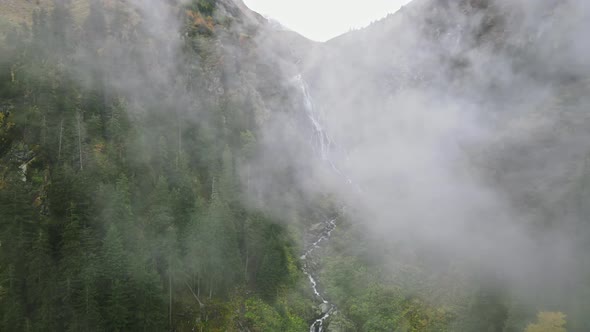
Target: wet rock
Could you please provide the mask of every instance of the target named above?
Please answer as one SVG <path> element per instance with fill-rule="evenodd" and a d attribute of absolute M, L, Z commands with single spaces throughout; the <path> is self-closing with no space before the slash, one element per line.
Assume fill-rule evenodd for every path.
<path fill-rule="evenodd" d="M 326 325 L 326 332 L 351 332 L 357 330 L 352 322 L 348 320 L 339 312 L 335 311 L 330 318 L 329 324 Z"/>
<path fill-rule="evenodd" d="M 319 308 L 322 314 L 324 314 L 328 313 L 331 308 L 331 305 L 327 303 L 323 303 L 321 304 L 320 304 Z"/>
<path fill-rule="evenodd" d="M 320 233 L 324 230 L 325 226 L 325 224 L 323 223 L 319 223 L 312 225 L 309 229 L 311 233 Z"/>

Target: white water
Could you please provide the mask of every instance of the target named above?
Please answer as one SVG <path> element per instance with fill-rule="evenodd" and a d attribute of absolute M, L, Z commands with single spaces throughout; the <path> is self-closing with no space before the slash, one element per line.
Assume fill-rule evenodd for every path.
<path fill-rule="evenodd" d="M 352 184 L 352 180 L 345 175 L 335 164 L 332 159 L 332 151 L 334 144 L 321 124 L 320 117 L 314 105 L 307 86 L 301 75 L 297 75 L 294 80 L 298 87 L 304 98 L 304 104 L 306 113 L 311 123 L 313 129 L 312 146 L 321 159 L 329 165 L 333 171 L 347 183 Z M 322 307 L 322 315 L 314 321 L 309 330 L 311 332 L 323 332 L 325 322 L 336 311 L 336 306 L 328 301 L 318 288 L 318 283 L 311 271 L 308 260 L 310 256 L 316 249 L 320 248 L 321 244 L 329 240 L 333 231 L 336 227 L 336 219 L 328 219 L 324 223 L 324 227 L 317 240 L 310 245 L 305 253 L 300 257 L 303 262 L 303 272 L 308 278 L 315 296 L 324 304 Z M 323 309 L 328 305 L 328 310 Z"/>
<path fill-rule="evenodd" d="M 304 98 L 304 104 L 306 113 L 312 125 L 313 129 L 312 146 L 321 159 L 328 164 L 337 175 L 344 179 L 346 183 L 351 184 L 353 183 L 351 179 L 342 172 L 336 165 L 332 158 L 333 151 L 335 147 L 335 144 L 321 124 L 321 116 L 314 104 L 307 85 L 303 79 L 302 75 L 298 75 L 293 79 Z"/>
<path fill-rule="evenodd" d="M 310 332 L 322 332 L 324 329 L 324 323 L 336 309 L 334 305 L 328 302 L 318 289 L 318 285 L 316 279 L 314 278 L 308 265 L 308 258 L 316 249 L 320 248 L 321 242 L 329 240 L 332 232 L 336 227 L 335 218 L 326 223 L 326 225 L 320 236 L 310 247 L 301 258 L 304 262 L 303 271 L 309 279 L 313 291 L 317 298 L 321 300 L 323 304 L 329 305 L 329 309 L 325 312 L 323 312 L 321 317 L 315 320 L 313 324 L 310 327 Z"/>
<path fill-rule="evenodd" d="M 304 98 L 304 105 L 306 113 L 312 125 L 314 132 L 314 136 L 312 139 L 313 146 L 317 153 L 318 153 L 322 160 L 329 161 L 329 157 L 332 141 L 323 128 L 320 121 L 318 113 L 312 101 L 307 85 L 301 75 L 297 75 L 294 80 L 298 87 Z"/>

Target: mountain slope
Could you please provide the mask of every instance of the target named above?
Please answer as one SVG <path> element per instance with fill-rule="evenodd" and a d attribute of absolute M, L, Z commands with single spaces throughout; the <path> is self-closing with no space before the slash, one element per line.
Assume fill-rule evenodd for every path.
<path fill-rule="evenodd" d="M 0 53 L 0 239 L 4 249 L 0 254 L 0 306 L 2 330 L 179 330 L 303 330 L 314 317 L 311 295 L 296 262 L 300 244 L 279 218 L 263 209 L 263 198 L 273 192 L 258 190 L 261 184 L 241 185 L 242 170 L 261 153 L 258 124 L 268 117 L 266 108 L 285 100 L 285 88 L 266 82 L 285 79 L 260 57 L 264 50 L 256 50 L 252 37 L 262 23 L 230 2 L 220 2 L 216 10 L 200 0 L 181 7 L 164 2 L 138 2 L 127 6 L 107 7 L 98 2 L 79 25 L 66 20 L 72 7 L 64 6 L 50 10 L 53 19 L 34 23 L 31 34 L 10 34 Z M 264 173 L 266 181 L 279 179 L 287 185 L 291 180 L 288 171 L 276 170 L 276 174 Z M 252 168 L 249 177 L 262 179 L 261 170 Z M 281 194 L 301 197 L 294 190 Z M 292 212 L 294 226 L 301 217 Z"/>
<path fill-rule="evenodd" d="M 52 6 L 52 0 L 5 0 L 0 3 L 0 10 L 2 13 L 2 20 L 14 26 L 24 23 L 30 25 L 33 12 L 41 9 L 50 10 Z M 70 5 L 71 11 L 74 17 L 82 19 L 88 14 L 89 2 L 86 0 L 73 0 Z"/>

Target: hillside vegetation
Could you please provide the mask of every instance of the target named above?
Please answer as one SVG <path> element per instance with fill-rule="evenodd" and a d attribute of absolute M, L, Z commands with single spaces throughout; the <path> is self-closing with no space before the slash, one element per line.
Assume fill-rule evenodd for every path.
<path fill-rule="evenodd" d="M 31 25 L 32 19 L 32 15 L 34 11 L 44 9 L 49 11 L 53 6 L 53 0 L 3 0 L 0 4 L 0 18 L 4 24 L 8 24 L 12 26 L 23 24 Z M 72 15 L 79 20 L 83 20 L 87 16 L 89 8 L 89 0 L 71 0 L 70 8 Z"/>

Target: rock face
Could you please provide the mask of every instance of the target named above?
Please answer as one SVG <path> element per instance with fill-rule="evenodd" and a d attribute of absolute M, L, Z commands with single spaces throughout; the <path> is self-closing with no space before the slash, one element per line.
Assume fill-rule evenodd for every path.
<path fill-rule="evenodd" d="M 322 316 L 323 315 L 329 312 L 331 308 L 330 304 L 325 303 L 321 303 L 319 307 L 319 312 Z"/>
<path fill-rule="evenodd" d="M 310 234 L 316 237 L 323 231 L 324 225 L 325 224 L 319 223 L 315 223 L 317 224 L 313 224 L 309 229 Z"/>
<path fill-rule="evenodd" d="M 345 318 L 342 314 L 337 311 L 335 311 L 327 327 L 326 331 L 329 332 L 351 332 L 355 331 L 355 329 L 354 324 L 353 324 Z"/>

